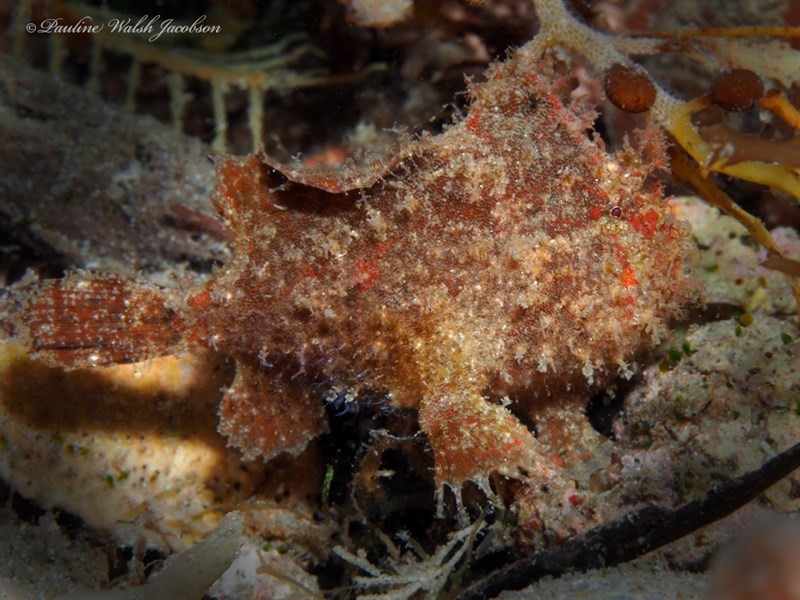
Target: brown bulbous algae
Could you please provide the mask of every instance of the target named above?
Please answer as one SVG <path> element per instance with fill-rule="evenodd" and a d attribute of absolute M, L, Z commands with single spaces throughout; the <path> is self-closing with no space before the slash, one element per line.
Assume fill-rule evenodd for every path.
<path fill-rule="evenodd" d="M 618 376 L 630 376 L 636 354 L 660 339 L 668 321 L 695 292 L 688 266 L 691 249 L 685 228 L 671 220 L 658 189 L 646 180 L 661 159 L 656 150 L 647 160 L 630 148 L 611 156 L 590 136 L 594 112 L 577 101 L 568 102 L 570 81 L 557 76 L 553 62 L 535 62 L 522 51 L 489 69 L 485 83 L 471 85 L 469 114 L 439 135 L 426 135 L 408 144 L 388 167 L 364 177 L 291 171 L 262 156 L 220 159 L 217 207 L 235 239 L 235 258 L 202 286 L 173 292 L 113 277 L 82 274 L 43 284 L 23 302 L 18 335 L 42 355 L 60 364 L 82 365 L 129 360 L 203 346 L 234 357 L 238 373 L 220 406 L 220 429 L 247 458 L 270 459 L 282 452 L 297 454 L 326 427 L 324 401 L 343 395 L 353 402 L 378 392 L 396 406 L 418 408 L 420 425 L 433 450 L 440 511 L 443 485 L 452 488 L 459 503 L 462 483 L 473 481 L 490 495 L 489 474 L 495 472 L 533 482 L 555 478 L 557 470 L 523 420 L 541 421 L 541 415 L 580 414 L 586 398 Z M 649 134 L 649 152 L 659 148 L 656 134 Z"/>

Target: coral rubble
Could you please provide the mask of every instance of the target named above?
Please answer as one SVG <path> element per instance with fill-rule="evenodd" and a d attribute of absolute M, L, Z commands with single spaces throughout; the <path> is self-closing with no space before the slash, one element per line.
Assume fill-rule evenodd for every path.
<path fill-rule="evenodd" d="M 80 90 L 35 70 L 19 59 L 0 53 L 0 126 L 4 132 L 0 148 L 0 161 L 5 169 L 0 183 L 0 226 L 43 255 L 56 255 L 62 264 L 113 272 L 130 276 L 138 273 L 149 277 L 158 272 L 158 282 L 168 283 L 173 273 L 201 275 L 214 263 L 228 258 L 223 229 L 215 219 L 208 195 L 214 184 L 213 168 L 206 159 L 209 149 L 191 138 L 175 136 L 150 117 L 125 113 Z"/>

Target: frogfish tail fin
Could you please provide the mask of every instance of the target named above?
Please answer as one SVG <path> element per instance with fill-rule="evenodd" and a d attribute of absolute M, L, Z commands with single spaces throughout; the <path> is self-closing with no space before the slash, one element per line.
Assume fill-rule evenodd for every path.
<path fill-rule="evenodd" d="M 34 356 L 44 358 L 57 365 L 75 368 L 107 364 L 135 362 L 172 353 L 178 349 L 182 338 L 181 322 L 164 290 L 154 285 L 115 275 L 103 275 L 86 272 L 76 272 L 61 279 L 44 281 L 20 296 L 14 327 L 14 337 L 33 352 Z"/>

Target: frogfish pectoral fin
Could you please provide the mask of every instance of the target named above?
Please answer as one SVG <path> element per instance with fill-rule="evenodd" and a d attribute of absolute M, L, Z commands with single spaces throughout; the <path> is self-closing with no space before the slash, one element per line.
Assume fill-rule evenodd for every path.
<path fill-rule="evenodd" d="M 227 437 L 231 446 L 238 447 L 246 460 L 261 459 L 267 461 L 284 452 L 294 455 L 300 454 L 311 440 L 328 429 L 322 401 L 309 395 L 303 381 L 294 380 L 286 370 L 262 366 L 256 359 L 238 358 L 237 371 L 233 384 L 226 392 L 219 410 L 219 431 Z"/>
<path fill-rule="evenodd" d="M 437 496 L 437 512 L 441 517 L 443 510 L 443 489 L 446 484 L 454 493 L 458 507 L 461 512 L 461 487 L 467 481 L 472 481 L 491 498 L 493 494 L 489 481 L 489 473 L 496 472 L 513 478 L 550 480 L 556 477 L 556 472 L 539 448 L 539 443 L 528 429 L 505 407 L 486 401 L 477 393 L 467 392 L 462 395 L 445 395 L 424 399 L 420 405 L 419 416 L 421 428 L 427 435 L 434 453 Z"/>

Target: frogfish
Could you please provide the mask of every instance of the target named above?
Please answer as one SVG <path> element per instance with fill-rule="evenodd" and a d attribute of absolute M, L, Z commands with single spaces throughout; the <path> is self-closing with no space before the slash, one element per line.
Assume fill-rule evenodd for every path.
<path fill-rule="evenodd" d="M 469 480 L 490 494 L 490 474 L 545 481 L 557 471 L 539 437 L 582 412 L 587 398 L 617 378 L 632 376 L 638 355 L 661 339 L 669 322 L 696 293 L 691 270 L 693 249 L 686 226 L 674 220 L 653 173 L 664 162 L 657 132 L 645 130 L 639 143 L 610 154 L 593 129 L 594 109 L 570 94 L 572 86 L 554 60 L 529 57 L 524 47 L 508 59 L 490 66 L 482 83 L 469 83 L 469 108 L 442 131 L 406 140 L 391 159 L 360 169 L 305 168 L 280 164 L 262 152 L 244 157 L 218 156 L 214 204 L 233 241 L 233 258 L 203 283 L 167 289 L 116 275 L 80 271 L 38 283 L 20 299 L 14 334 L 38 356 L 68 368 L 134 361 L 198 349 L 211 349 L 235 360 L 236 376 L 219 404 L 219 431 L 248 459 L 269 460 L 282 453 L 296 455 L 328 427 L 324 403 L 344 394 L 351 402 L 378 397 L 393 406 L 414 409 L 434 459 L 434 478 L 440 508 L 445 487 L 458 497 Z"/>

